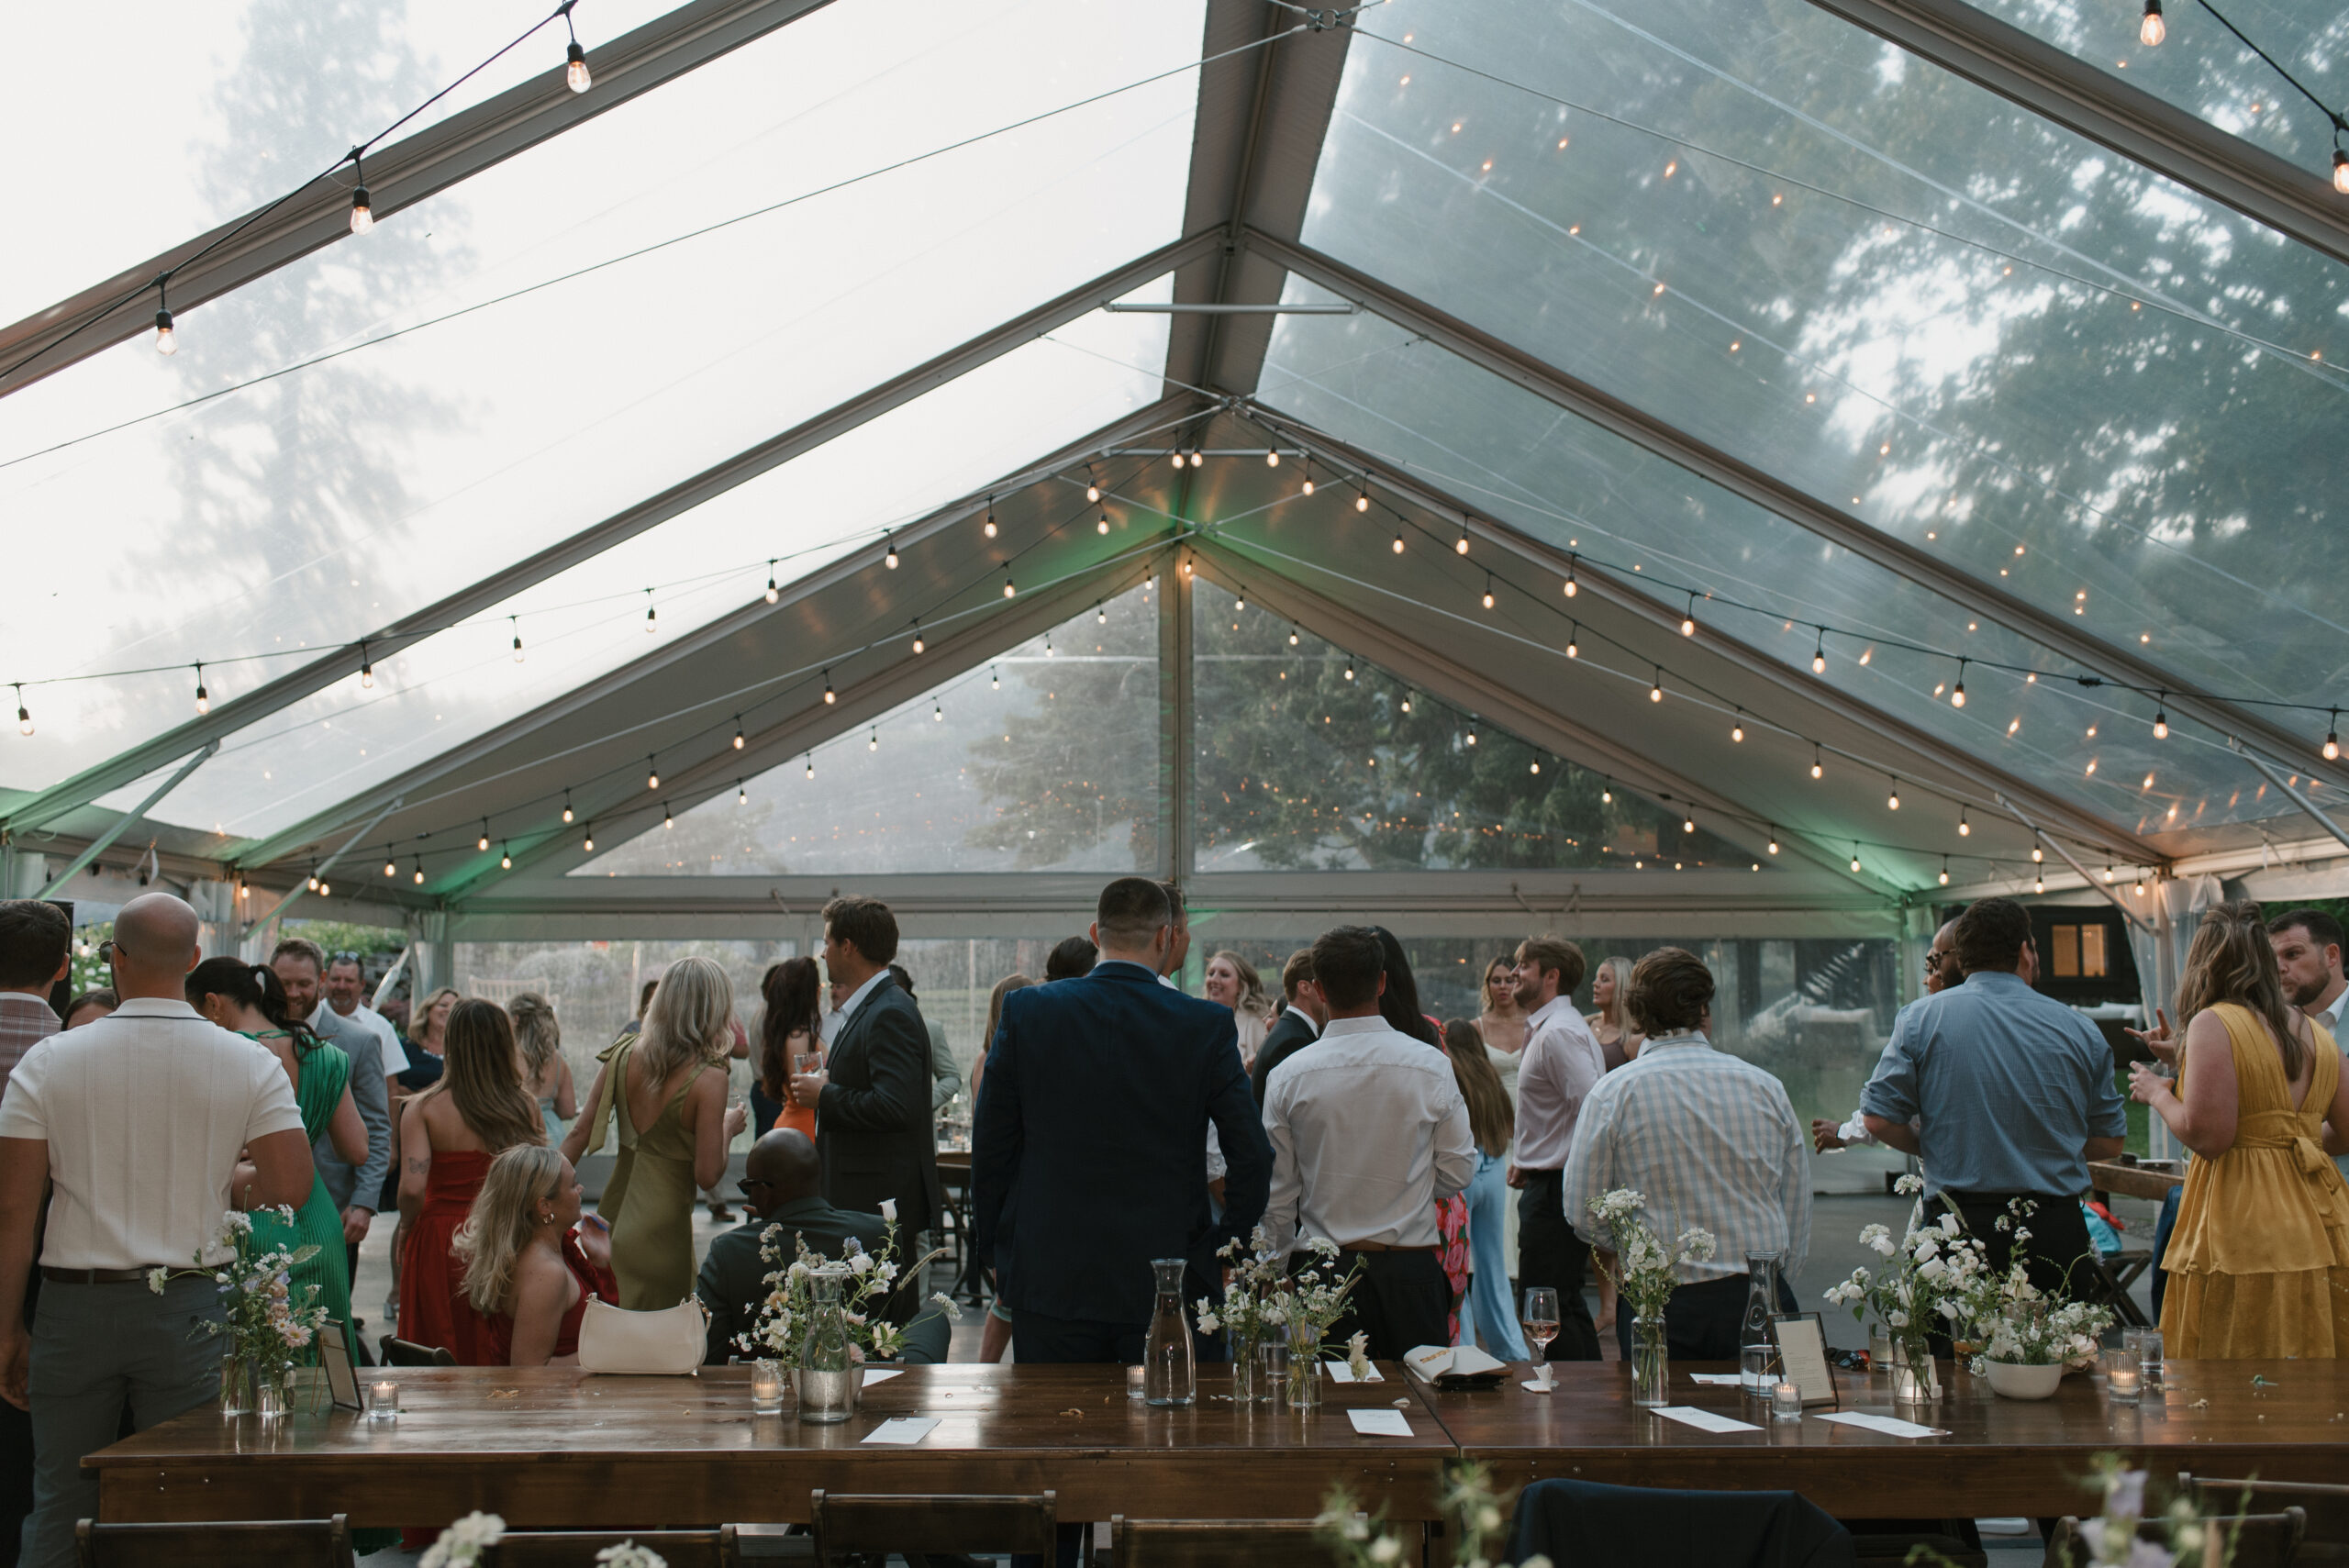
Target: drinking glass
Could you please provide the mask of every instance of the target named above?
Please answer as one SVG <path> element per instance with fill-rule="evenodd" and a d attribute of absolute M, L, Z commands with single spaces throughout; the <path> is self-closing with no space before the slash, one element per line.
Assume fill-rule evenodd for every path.
<path fill-rule="evenodd" d="M 2164 1341 L 2160 1329 L 2150 1327 L 2128 1327 L 2121 1331 L 2123 1347 L 2135 1351 L 2139 1358 L 2143 1387 L 2149 1391 L 2159 1389 L 2163 1385 Z"/>
<path fill-rule="evenodd" d="M 1552 1287 L 1536 1286 L 1524 1289 L 1520 1320 L 1525 1337 L 1533 1349 L 1536 1373 L 1546 1387 L 1552 1376 L 1546 1358 L 1546 1346 L 1557 1337 L 1560 1326 L 1560 1309 L 1556 1290 Z"/>

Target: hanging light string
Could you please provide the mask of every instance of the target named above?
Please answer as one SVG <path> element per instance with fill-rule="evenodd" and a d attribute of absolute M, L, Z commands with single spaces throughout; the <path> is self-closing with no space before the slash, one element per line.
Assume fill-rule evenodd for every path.
<path fill-rule="evenodd" d="M 1576 546 L 1572 558 L 1612 572 L 1625 584 L 1653 584 L 1659 595 L 1692 595 L 1701 601 L 1749 613 L 1778 624 L 1815 631 L 1822 646 L 1829 636 L 1877 648 L 1895 649 L 1943 663 L 1991 669 L 2018 677 L 2027 684 L 2064 683 L 2084 690 L 2113 689 L 2136 695 L 2157 706 L 2181 688 L 2146 684 L 2095 673 L 2073 673 L 1920 643 L 1898 637 L 1854 629 L 1800 612 L 1791 612 L 1724 595 L 1715 589 L 1673 580 L 1602 557 Z M 2326 717 L 2340 711 L 2340 705 L 2276 698 L 2254 695 L 2203 691 L 2196 694 L 2211 702 Z M 1251 402 L 1241 417 L 1287 428 L 1295 423 L 1275 411 Z M 2046 650 L 2051 658 L 2075 664 L 2078 662 L 2029 635 L 1993 619 L 2000 630 Z M 1536 503 L 1531 505 L 1556 519 L 1578 527 L 1593 527 L 1586 520 Z M 2222 741 L 2232 733 L 2203 719 L 2203 726 Z M 1419 466 L 1421 472 L 1450 484 L 1458 481 L 1420 466 L 1396 462 L 1394 467 Z M 1393 517 L 1419 527 L 1382 499 L 1377 504 Z M 1384 484 L 1372 473 L 1363 471 L 1361 483 Z M 1316 460 L 1330 467 L 1335 461 L 1317 450 Z M 1303 440 L 1295 431 L 1285 431 L 1285 439 Z M 2116 717 L 2136 717 L 2110 708 Z"/>
<path fill-rule="evenodd" d="M 0 378 L 11 376 L 152 288 L 162 291 L 175 274 L 228 244 L 243 231 L 323 181 L 328 181 L 347 163 L 356 166 L 360 157 L 560 17 L 568 25 L 574 0 L 562 0 L 558 6 L 498 50 L 430 95 L 369 139 L 358 144 L 317 173 L 263 206 L 207 243 L 154 276 L 91 308 L 64 333 L 0 371 Z M 363 182 L 354 182 L 355 187 L 363 189 Z M 572 48 L 578 49 L 574 32 Z"/>
<path fill-rule="evenodd" d="M 2008 250 L 1909 214 L 1880 207 L 1860 198 L 1691 139 L 1460 61 L 1410 43 L 1365 30 L 1356 36 L 1553 105 L 1655 139 L 1676 152 L 1702 156 L 1760 176 L 1776 186 L 1807 192 L 1881 219 L 1958 244 L 1998 261 L 2026 267 L 2112 300 L 2139 305 L 2243 342 L 2259 351 L 2274 355 L 2336 387 L 2343 386 L 2344 368 L 2310 356 L 2308 351 L 2265 339 L 2165 295 L 2108 266 L 2099 268 L 2117 281 L 2100 282 L 2020 251 Z M 2093 267 L 2096 260 L 1960 190 L 1932 186 L 1935 193 L 2025 237 Z M 1854 391 L 1939 434 L 1947 434 L 1860 388 Z M 1831 371 L 1822 371 L 1771 340 L 1756 338 L 1808 369 L 1841 381 Z M 2032 478 L 2026 470 L 2001 463 L 2019 477 Z M 1364 128 L 1384 136 L 1379 128 L 1356 119 Z M 1663 280 L 1642 273 L 1642 280 L 1651 284 Z M 1717 317 L 1743 330 L 1742 324 Z M 1609 253 L 1591 245 L 1601 257 Z"/>
<path fill-rule="evenodd" d="M 662 751 L 696 748 L 712 735 L 721 738 L 724 755 L 732 756 L 731 735 L 741 716 L 786 702 L 801 692 L 814 689 L 830 666 L 899 641 L 906 634 L 893 630 L 814 663 L 764 677 L 757 682 L 443 791 L 411 801 L 411 809 L 462 795 L 505 778 L 542 770 L 569 756 L 615 744 L 696 711 L 723 709 L 726 717 L 668 742 Z M 1083 520 L 1091 508 L 1080 506 L 1007 558 L 994 557 L 958 589 L 949 587 L 922 610 L 919 619 L 931 629 L 992 613 L 998 600 L 985 596 L 961 608 L 945 608 L 993 581 L 995 574 Z M 630 779 L 624 795 L 605 809 L 605 815 L 634 809 L 647 789 L 645 766 L 630 760 L 491 814 L 501 823 L 558 801 L 571 810 L 570 795 L 601 784 Z M 1049 591 L 1062 583 L 1094 574 L 1164 549 L 1175 537 L 1171 530 L 1153 530 L 1152 535 L 1110 556 L 1051 581 L 1033 584 L 1030 591 Z M 561 827 L 500 828 L 506 840 L 533 846 L 565 830 Z M 411 842 L 422 844 L 475 824 L 485 834 L 491 822 L 475 814 L 456 824 L 417 831 Z M 417 857 L 475 854 L 471 840 L 456 846 L 411 851 Z M 574 810 L 591 824 L 596 812 L 584 805 Z M 649 776 L 659 776 L 657 751 Z"/>
<path fill-rule="evenodd" d="M 512 614 L 494 607 L 434 627 L 415 629 L 415 640 L 507 620 L 515 638 L 520 637 L 519 619 L 561 614 L 607 604 L 640 603 L 648 590 L 666 596 L 762 571 L 771 574 L 774 564 L 836 553 L 863 540 L 886 545 L 892 535 L 928 519 L 976 508 L 990 495 L 1062 477 L 1065 464 L 1040 463 L 1005 477 L 995 490 L 967 494 L 941 506 L 927 506 L 793 550 L 631 589 L 618 589 Z M 166 663 L 37 678 L 0 684 L 34 687 L 130 678 L 181 671 L 195 660 L 182 659 Z M 280 660 L 314 658 L 337 647 L 357 651 L 360 639 L 352 639 L 342 643 L 203 658 L 199 662 L 213 667 Z M 1135 434 L 1141 439 L 1184 421 L 1165 420 Z M 366 640 L 383 641 L 384 634 L 371 631 Z M 764 597 L 764 579 L 761 580 L 760 597 Z"/>
<path fill-rule="evenodd" d="M 185 409 L 550 289 L 600 272 L 977 145 L 1270 45 L 1307 29 L 1301 23 L 1279 33 L 1219 51 L 838 180 L 649 243 L 515 289 L 260 374 L 0 462 L 4 468 Z M 81 325 L 86 326 L 173 275 L 167 271 L 97 310 Z M 233 236 L 234 231 L 175 265 L 174 271 L 184 268 Z M 0 374 L 4 377 L 58 346 L 61 338 Z M 306 184 L 247 218 L 240 229 L 300 192 Z M 310 182 L 328 177 L 351 157 L 348 155 Z M 389 129 L 356 150 L 371 150 Z M 568 3 L 552 15 L 568 16 Z"/>
<path fill-rule="evenodd" d="M 2349 195 L 2349 150 L 2343 150 L 2343 136 L 2349 133 L 2349 119 L 2325 102 L 2209 0 L 2199 0 L 2199 6 L 2327 118 L 2333 133 L 2333 155 L 2331 180 L 2336 191 Z M 2160 0 L 2147 0 L 2140 39 L 2150 47 L 2157 46 L 2166 30 L 2158 24 L 2162 14 Z"/>

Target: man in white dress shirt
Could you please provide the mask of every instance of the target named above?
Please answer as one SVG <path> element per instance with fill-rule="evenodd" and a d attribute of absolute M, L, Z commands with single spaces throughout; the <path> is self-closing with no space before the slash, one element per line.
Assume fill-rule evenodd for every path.
<path fill-rule="evenodd" d="M 1313 972 L 1330 1015 L 1319 1042 L 1279 1064 L 1267 1084 L 1263 1118 L 1275 1158 L 1264 1223 L 1275 1248 L 1294 1251 L 1318 1239 L 1337 1243 L 1336 1269 L 1342 1274 L 1361 1258 L 1364 1271 L 1330 1338 L 1339 1343 L 1358 1329 L 1366 1333 L 1372 1358 L 1394 1360 L 1419 1345 L 1446 1344 L 1450 1286 L 1441 1266 L 1436 1204 L 1465 1189 L 1478 1163 L 1468 1115 L 1447 1055 L 1390 1028 L 1379 1015 L 1378 1000 L 1385 988 L 1385 953 L 1375 930 L 1344 926 L 1321 935 L 1312 948 Z"/>
<path fill-rule="evenodd" d="M 1518 1002 L 1528 1012 L 1525 1044 L 1520 1057 L 1516 1162 L 1508 1174 L 1508 1185 L 1520 1187 L 1520 1286 L 1549 1285 L 1556 1291 L 1560 1313 L 1559 1333 L 1547 1348 L 1546 1360 L 1600 1360 L 1598 1332 L 1582 1294 L 1589 1250 L 1570 1225 L 1564 1207 L 1563 1179 L 1582 1104 L 1605 1072 L 1604 1055 L 1572 998 L 1586 970 L 1584 956 L 1576 945 L 1552 935 L 1526 939 L 1518 948 Z"/>
<path fill-rule="evenodd" d="M 147 894 L 122 906 L 105 949 L 122 1006 L 108 1018 L 40 1041 L 16 1066 L 0 1106 L 0 1396 L 31 1412 L 36 1455 L 34 1512 L 24 1528 L 22 1562 L 29 1568 L 72 1568 L 75 1519 L 96 1515 L 97 1484 L 81 1459 L 117 1440 L 125 1403 L 140 1431 L 204 1403 L 218 1392 L 220 1340 L 189 1330 L 218 1312 L 218 1290 L 204 1269 L 231 1255 L 211 1241 L 228 1207 L 306 1202 L 315 1178 L 308 1140 L 287 1074 L 266 1049 L 203 1019 L 184 999 L 184 978 L 198 961 L 196 914 L 171 895 Z M 43 1176 L 55 1189 L 39 1258 L 44 1287 L 29 1334 L 17 1310 L 30 1269 Z"/>
<path fill-rule="evenodd" d="M 2349 1040 L 2343 1038 L 2343 1014 L 2349 1009 L 2349 977 L 2343 977 L 2343 934 L 2338 922 L 2321 910 L 2303 908 L 2289 911 L 2270 920 L 2269 932 L 2287 998 L 2333 1036 L 2336 1046 L 2349 1053 Z M 2345 1176 L 2349 1174 L 2349 1156 L 2341 1156 L 2335 1162 Z M 2175 1205 L 2165 1205 L 2165 1216 Z"/>

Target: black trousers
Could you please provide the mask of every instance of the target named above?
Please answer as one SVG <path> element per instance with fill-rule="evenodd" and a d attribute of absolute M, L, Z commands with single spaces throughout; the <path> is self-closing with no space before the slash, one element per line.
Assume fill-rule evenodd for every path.
<path fill-rule="evenodd" d="M 1545 1284 L 1556 1290 L 1560 1310 L 1559 1333 L 1547 1348 L 1546 1361 L 1600 1361 L 1598 1336 L 1582 1294 L 1590 1249 L 1574 1231 L 1563 1213 L 1563 1171 L 1525 1170 L 1520 1201 L 1519 1289 Z"/>
<path fill-rule="evenodd" d="M 2016 1254 L 2015 1229 L 2031 1233 L 2020 1249 L 2031 1283 L 2043 1292 L 2061 1292 L 2081 1299 L 2102 1299 L 2102 1278 L 2090 1263 L 2092 1246 L 2077 1198 L 2057 1195 L 1944 1191 L 1926 1199 L 1926 1219 L 1954 1211 L 1969 1235 L 1983 1241 L 1986 1261 L 1993 1274 L 2004 1274 Z M 1937 1357 L 1952 1354 L 1947 1335 L 1934 1334 L 1931 1340 Z M 2032 1210 L 2024 1217 L 2009 1218 L 2009 1204 L 2019 1199 Z M 2001 1219 L 2009 1222 L 2007 1229 L 1998 1229 Z"/>
<path fill-rule="evenodd" d="M 1333 1264 L 1341 1276 L 1353 1268 L 1356 1257 L 1363 1259 L 1363 1273 L 1347 1299 L 1344 1310 L 1324 1339 L 1324 1359 L 1336 1359 L 1356 1331 L 1367 1334 L 1367 1354 L 1374 1360 L 1396 1361 L 1417 1346 L 1450 1344 L 1447 1322 L 1451 1301 L 1450 1285 L 1435 1253 L 1429 1251 L 1341 1251 Z"/>
<path fill-rule="evenodd" d="M 1693 1284 L 1682 1284 L 1673 1293 L 1666 1310 L 1666 1337 L 1668 1354 L 1675 1359 L 1737 1362 L 1741 1355 L 1743 1319 L 1751 1286 L 1751 1275 L 1742 1273 Z M 1616 1330 L 1620 1351 L 1626 1361 L 1631 1360 L 1632 1312 L 1626 1307 L 1619 1308 Z M 1793 1292 L 1782 1272 L 1778 1283 L 1778 1312 L 1791 1314 L 1798 1309 Z"/>

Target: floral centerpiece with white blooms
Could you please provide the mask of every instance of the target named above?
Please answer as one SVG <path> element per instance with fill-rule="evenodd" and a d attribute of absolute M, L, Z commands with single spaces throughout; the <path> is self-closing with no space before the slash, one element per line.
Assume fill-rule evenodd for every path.
<path fill-rule="evenodd" d="M 1669 1249 L 1639 1216 L 1646 1200 L 1636 1189 L 1617 1188 L 1588 1201 L 1587 1208 L 1609 1239 L 1615 1262 L 1612 1275 L 1620 1298 L 1632 1307 L 1632 1365 L 1635 1405 L 1653 1408 L 1665 1404 L 1668 1372 L 1664 1318 L 1670 1299 L 1679 1282 L 1678 1267 L 1712 1259 L 1718 1251 L 1716 1238 L 1700 1228 L 1683 1229 Z M 1545 1362 L 1538 1369 L 1545 1383 L 1551 1374 Z"/>
<path fill-rule="evenodd" d="M 1236 1238 L 1217 1253 L 1231 1274 L 1219 1307 L 1204 1296 L 1195 1303 L 1195 1318 L 1200 1334 L 1226 1333 L 1230 1351 L 1235 1400 L 1248 1401 L 1259 1396 L 1256 1351 L 1260 1346 L 1280 1331 L 1287 1317 L 1285 1300 L 1286 1255 L 1274 1251 L 1268 1231 L 1260 1225 L 1245 1242 Z"/>
<path fill-rule="evenodd" d="M 1219 1313 L 1205 1296 L 1195 1304 L 1195 1322 L 1203 1335 L 1231 1328 L 1234 1356 L 1238 1356 L 1243 1333 L 1252 1351 L 1276 1331 L 1286 1330 L 1291 1346 L 1291 1402 L 1307 1406 L 1318 1401 L 1320 1342 L 1343 1312 L 1345 1302 L 1361 1273 L 1364 1260 L 1358 1254 L 1353 1269 L 1340 1276 L 1333 1268 L 1340 1248 L 1328 1238 L 1313 1238 L 1304 1245 L 1310 1257 L 1305 1268 L 1288 1273 L 1286 1255 L 1274 1251 L 1268 1232 L 1258 1227 L 1243 1257 L 1239 1241 L 1229 1244 L 1221 1254 L 1233 1262 L 1234 1279 Z"/>
<path fill-rule="evenodd" d="M 2102 1336 L 2117 1319 L 2114 1311 L 2105 1305 L 2072 1299 L 2063 1293 L 2044 1293 L 2031 1282 L 2021 1245 L 2031 1238 L 2027 1223 L 2034 1204 L 2016 1198 L 1997 1223 L 2001 1231 L 2011 1230 L 2017 1250 L 2004 1275 L 1982 1271 L 1964 1310 L 1979 1348 L 1972 1370 L 1988 1377 L 1996 1392 L 2018 1397 L 2041 1397 L 2053 1392 L 2065 1369 L 2085 1368 L 2097 1359 Z M 2009 1368 L 2055 1369 L 2026 1379 L 2005 1370 Z"/>
<path fill-rule="evenodd" d="M 847 1238 L 837 1263 L 813 1251 L 795 1231 L 792 1255 L 786 1260 L 784 1250 L 785 1227 L 771 1224 L 762 1234 L 762 1260 L 773 1267 L 763 1281 L 770 1288 L 754 1326 L 738 1337 L 738 1347 L 761 1358 L 797 1366 L 814 1306 L 814 1282 L 817 1272 L 829 1267 L 844 1271 L 841 1296 L 842 1315 L 855 1360 L 894 1358 L 903 1348 L 905 1329 L 884 1316 L 888 1298 L 896 1293 L 902 1267 L 894 1261 L 897 1231 L 893 1201 L 885 1203 L 885 1227 L 878 1251 L 868 1251 L 858 1238 Z M 960 1316 L 952 1302 L 941 1293 L 929 1298 L 951 1318 Z"/>
<path fill-rule="evenodd" d="M 475 1511 L 451 1523 L 422 1554 L 417 1568 L 476 1568 L 485 1548 L 498 1544 L 506 1529 L 502 1517 Z"/>
<path fill-rule="evenodd" d="M 1932 1331 L 1954 1334 L 1971 1325 L 1987 1268 L 1980 1240 L 1966 1235 L 1957 1214 L 1947 1211 L 1936 1221 L 1919 1222 L 1915 1215 L 1898 1242 L 1882 1223 L 1865 1226 L 1858 1239 L 1888 1262 L 1873 1271 L 1864 1266 L 1823 1294 L 1831 1304 L 1851 1306 L 1857 1320 L 1873 1311 L 1896 1346 L 1895 1397 L 1913 1399 L 1938 1397 L 1940 1387 L 1928 1340 Z M 1913 1173 L 1901 1176 L 1896 1184 L 1897 1193 L 1910 1196 L 1921 1192 L 1922 1181 Z"/>
<path fill-rule="evenodd" d="M 317 1284 L 294 1285 L 290 1272 L 318 1253 L 317 1244 L 262 1247 L 254 1238 L 250 1214 L 230 1210 L 195 1258 L 195 1268 L 211 1275 L 222 1299 L 223 1316 L 217 1327 L 209 1318 L 198 1323 L 194 1333 L 202 1339 L 225 1330 L 228 1343 L 222 1368 L 222 1413 L 238 1415 L 256 1403 L 264 1414 L 283 1413 L 293 1367 L 307 1362 L 328 1318 Z M 217 1266 L 204 1263 L 203 1253 L 228 1247 L 234 1255 Z M 169 1275 L 161 1268 L 150 1271 L 148 1287 L 160 1296 Z M 290 1228 L 293 1211 L 282 1206 L 262 1211 L 282 1216 Z"/>

